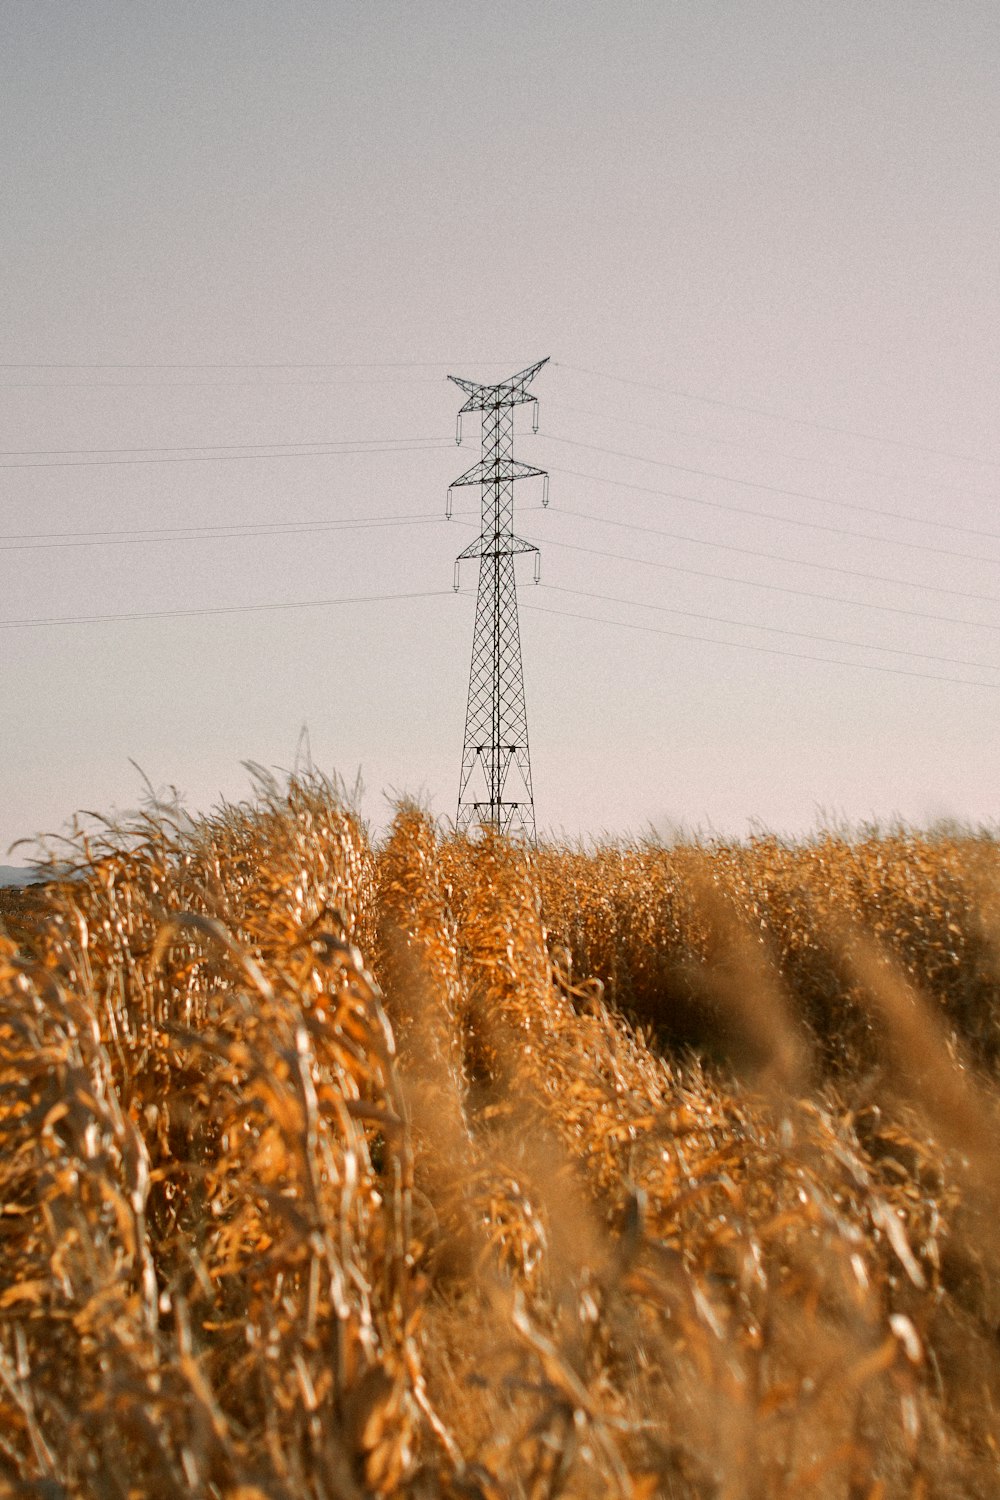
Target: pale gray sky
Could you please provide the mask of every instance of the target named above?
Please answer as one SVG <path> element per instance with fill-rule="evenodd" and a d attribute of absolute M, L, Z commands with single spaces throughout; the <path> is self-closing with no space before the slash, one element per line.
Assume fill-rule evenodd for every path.
<path fill-rule="evenodd" d="M 382 823 L 385 788 L 425 793 L 439 813 L 455 812 L 473 600 L 449 594 L 453 558 L 474 531 L 441 518 L 448 481 L 473 461 L 477 434 L 449 447 L 459 395 L 444 374 L 499 378 L 546 355 L 539 436 L 524 419 L 519 455 L 552 471 L 550 512 L 522 485 L 520 531 L 543 543 L 543 588 L 524 575 L 522 628 L 538 825 L 572 834 L 685 824 L 745 833 L 750 819 L 794 833 L 827 816 L 992 819 L 998 814 L 993 730 L 1000 712 L 1000 443 L 997 438 L 1000 10 L 993 1 L 589 3 L 177 3 L 5 0 L 0 53 L 3 292 L 0 355 L 3 741 L 0 842 L 60 827 L 75 808 L 132 805 L 141 789 L 130 759 L 199 806 L 247 791 L 241 759 L 290 765 L 304 723 L 318 764 L 367 781 L 367 812 Z M 427 592 L 411 601 L 21 628 L 9 621 Z M 247 445 L 399 441 L 403 451 L 243 458 Z M 416 524 L 259 536 L 232 527 L 406 517 Z M 127 542 L 122 533 L 172 527 L 229 532 Z"/>

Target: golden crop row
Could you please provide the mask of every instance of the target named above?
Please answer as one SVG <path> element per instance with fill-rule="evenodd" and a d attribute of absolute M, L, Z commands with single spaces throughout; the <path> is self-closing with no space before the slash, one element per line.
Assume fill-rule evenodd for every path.
<path fill-rule="evenodd" d="M 76 841 L 76 878 L 59 880 L 0 944 L 0 1495 L 140 1497 L 542 1496 L 825 1497 L 864 1500 L 996 1493 L 1000 1386 L 992 1218 L 996 1207 L 998 1126 L 994 1083 L 996 854 L 988 840 L 907 836 L 740 845 L 525 850 L 443 836 L 416 807 L 401 805 L 391 835 L 375 851 L 331 784 L 314 774 L 283 785 L 262 778 L 255 801 L 186 825 L 157 814 L 97 842 Z"/>

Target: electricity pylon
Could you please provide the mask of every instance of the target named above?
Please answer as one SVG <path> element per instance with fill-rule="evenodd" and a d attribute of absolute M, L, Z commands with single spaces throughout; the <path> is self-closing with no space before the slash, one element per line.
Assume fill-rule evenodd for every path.
<path fill-rule="evenodd" d="M 537 476 L 543 479 L 543 504 L 548 504 L 548 476 L 543 471 L 513 459 L 514 407 L 534 401 L 533 430 L 538 431 L 537 397 L 528 392 L 529 384 L 548 359 L 544 359 L 496 386 L 449 376 L 469 397 L 457 416 L 456 442 L 461 444 L 463 413 L 482 411 L 482 455 L 480 461 L 454 481 L 448 492 L 447 515 L 451 515 L 452 491 L 459 486 L 481 486 L 482 534 L 458 555 L 454 587 L 458 589 L 461 560 L 479 557 L 479 579 L 456 828 L 461 831 L 482 826 L 534 842 L 536 833 L 519 631 L 514 560 L 517 554 L 535 554 L 535 583 L 539 577 L 539 548 L 513 534 L 514 480 Z"/>

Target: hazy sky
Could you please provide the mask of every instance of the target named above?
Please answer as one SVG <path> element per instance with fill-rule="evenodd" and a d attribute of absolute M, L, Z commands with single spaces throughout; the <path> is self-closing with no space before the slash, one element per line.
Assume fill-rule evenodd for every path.
<path fill-rule="evenodd" d="M 522 631 L 538 826 L 571 834 L 698 826 L 745 833 L 750 820 L 795 833 L 824 817 L 993 820 L 1000 810 L 994 741 L 1000 706 L 999 436 L 1000 10 L 995 0 L 512 3 L 6 0 L 0 9 L 3 318 L 0 322 L 3 739 L 0 844 L 62 825 L 75 809 L 134 805 L 144 772 L 202 806 L 247 792 L 243 759 L 290 766 L 304 724 L 316 763 L 367 783 L 366 812 L 383 824 L 386 790 L 408 789 L 455 813 L 474 599 L 450 593 L 453 556 L 476 534 L 470 516 L 442 519 L 447 485 L 479 452 L 474 424 L 454 448 L 455 374 L 496 380 L 544 356 L 539 436 L 524 413 L 518 455 L 551 471 L 551 509 L 524 483 L 517 529 L 543 545 L 543 586 L 522 575 Z M 203 615 L 177 612 L 410 593 L 426 597 Z M 97 615 L 160 617 L 26 626 L 11 622 Z M 329 522 L 392 521 L 336 531 Z"/>

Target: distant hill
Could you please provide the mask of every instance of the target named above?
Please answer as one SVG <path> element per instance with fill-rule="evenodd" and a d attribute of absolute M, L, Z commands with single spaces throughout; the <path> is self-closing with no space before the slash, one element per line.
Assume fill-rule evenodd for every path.
<path fill-rule="evenodd" d="M 36 871 L 26 868 L 0 865 L 0 886 L 25 886 L 37 880 Z"/>

